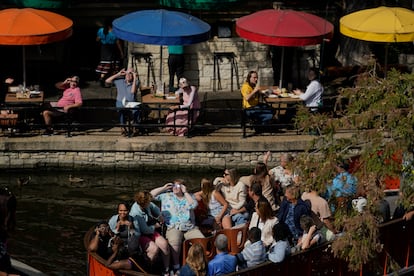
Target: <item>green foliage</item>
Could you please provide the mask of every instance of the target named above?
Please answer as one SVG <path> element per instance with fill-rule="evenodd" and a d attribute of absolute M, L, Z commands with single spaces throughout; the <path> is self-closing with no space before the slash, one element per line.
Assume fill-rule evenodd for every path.
<path fill-rule="evenodd" d="M 333 248 L 335 255 L 345 259 L 349 262 L 349 268 L 356 271 L 376 256 L 376 252 L 382 248 L 379 242 L 377 226 L 380 220 L 377 211 L 378 202 L 384 197 L 385 181 L 386 177 L 400 177 L 403 172 L 402 187 L 402 203 L 406 206 L 414 206 L 414 166 L 412 160 L 414 129 L 414 74 L 402 74 L 394 70 L 388 73 L 387 79 L 377 78 L 374 69 L 359 76 L 354 87 L 339 88 L 336 109 L 328 114 L 310 114 L 306 108 L 299 109 L 296 120 L 297 127 L 305 133 L 317 129 L 321 135 L 316 137 L 306 152 L 299 157 L 296 165 L 302 172 L 304 185 L 322 192 L 326 190 L 326 185 L 331 182 L 335 174 L 333 164 L 339 158 L 347 158 L 358 156 L 357 169 L 354 173 L 358 180 L 358 188 L 367 192 L 368 207 L 363 215 L 348 212 L 344 212 L 335 214 L 335 225 L 345 230 L 345 234 L 334 241 Z M 404 158 L 404 165 L 400 163 Z"/>

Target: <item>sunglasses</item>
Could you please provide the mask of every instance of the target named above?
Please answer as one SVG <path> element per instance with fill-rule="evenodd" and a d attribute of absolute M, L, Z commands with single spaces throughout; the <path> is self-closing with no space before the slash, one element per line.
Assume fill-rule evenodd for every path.
<path fill-rule="evenodd" d="M 229 173 L 225 173 L 223 174 L 224 176 L 231 175 Z"/>

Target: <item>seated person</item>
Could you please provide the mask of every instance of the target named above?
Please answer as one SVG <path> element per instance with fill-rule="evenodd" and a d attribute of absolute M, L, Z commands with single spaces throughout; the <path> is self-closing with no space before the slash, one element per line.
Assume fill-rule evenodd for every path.
<path fill-rule="evenodd" d="M 249 229 L 248 234 L 248 238 L 249 242 L 241 252 L 236 255 L 238 262 L 239 269 L 243 269 L 245 268 L 254 266 L 266 261 L 266 251 L 265 246 L 261 239 L 261 231 L 258 227 L 254 227 Z"/>
<path fill-rule="evenodd" d="M 303 235 L 302 236 L 299 240 L 297 244 L 297 248 L 303 250 L 307 249 L 321 242 L 321 235 L 313 221 L 312 217 L 310 216 L 302 216 L 300 219 L 300 224 L 303 231 Z"/>
<path fill-rule="evenodd" d="M 117 89 L 116 106 L 118 108 L 124 108 L 123 102 L 125 98 L 126 102 L 135 102 L 137 87 L 139 86 L 139 82 L 136 71 L 135 73 L 131 67 L 127 70 L 123 69 L 106 79 L 105 82 L 106 84 L 110 84 L 114 83 Z M 126 118 L 130 115 L 125 111 L 121 110 L 119 114 L 120 125 L 126 125 Z M 136 124 L 139 120 L 139 110 L 133 110 L 133 120 Z M 122 135 L 125 136 L 129 133 L 126 128 L 122 126 Z"/>
<path fill-rule="evenodd" d="M 213 184 L 209 179 L 203 178 L 201 181 L 201 191 L 197 192 L 194 194 L 199 204 L 205 206 L 207 212 L 204 217 L 200 222 L 200 225 L 204 225 L 216 230 L 223 228 L 231 228 L 231 220 L 229 216 L 226 216 L 229 205 L 221 193 L 221 189 L 222 183 L 215 186 Z M 196 221 L 199 219 L 196 213 Z"/>
<path fill-rule="evenodd" d="M 279 222 L 285 222 L 288 226 L 293 236 L 293 238 L 296 242 L 302 235 L 303 231 L 300 225 L 300 218 L 304 215 L 311 215 L 311 211 L 309 206 L 300 198 L 298 186 L 290 185 L 286 187 L 285 196 L 281 204 L 279 211 L 277 215 Z"/>
<path fill-rule="evenodd" d="M 318 79 L 318 70 L 315 68 L 311 68 L 308 72 L 308 78 L 310 82 L 305 92 L 304 92 L 299 89 L 292 90 L 294 94 L 299 96 L 305 103 L 306 107 L 309 107 L 312 112 L 314 112 L 318 111 L 318 107 L 322 106 L 322 98 L 321 98 L 324 91 L 324 89 Z"/>
<path fill-rule="evenodd" d="M 260 197 L 256 204 L 256 212 L 254 212 L 251 220 L 249 225 L 249 229 L 256 227 L 261 230 L 261 239 L 263 242 L 264 246 L 268 247 L 272 244 L 273 240 L 273 236 L 272 231 L 274 225 L 278 223 L 278 219 L 274 215 L 270 204 L 266 198 Z M 248 244 L 248 242 L 245 243 Z"/>
<path fill-rule="evenodd" d="M 195 238 L 204 238 L 204 236 L 195 224 L 195 220 L 193 215 L 193 211 L 197 206 L 197 201 L 193 195 L 188 192 L 183 179 L 177 179 L 172 183 L 168 183 L 151 191 L 152 196 L 157 200 L 161 202 L 161 208 L 164 221 L 167 228 L 165 236 L 170 246 L 170 253 L 172 258 L 172 262 L 174 273 L 180 269 L 180 257 L 183 240 Z"/>
<path fill-rule="evenodd" d="M 273 226 L 273 235 L 274 241 L 271 246 L 268 253 L 268 259 L 273 262 L 276 263 L 282 262 L 286 256 L 290 255 L 291 249 L 292 239 L 292 235 L 288 226 L 283 222 L 279 222 Z"/>
<path fill-rule="evenodd" d="M 170 125 L 166 129 L 169 133 L 174 135 L 181 136 L 185 136 L 188 131 L 188 127 L 173 127 L 176 126 L 186 126 L 190 125 L 189 120 L 188 110 L 182 110 L 185 109 L 195 110 L 190 114 L 191 124 L 196 122 L 199 114 L 200 104 L 198 94 L 198 90 L 196 86 L 190 84 L 186 78 L 180 78 L 179 83 L 179 90 L 176 91 L 176 95 L 182 94 L 183 102 L 182 104 L 170 107 L 170 112 L 166 118 L 166 125 Z"/>
<path fill-rule="evenodd" d="M 243 100 L 242 106 L 246 113 L 247 118 L 253 121 L 254 124 L 263 125 L 269 124 L 273 117 L 273 109 L 269 106 L 259 101 L 259 95 L 261 92 L 257 85 L 258 77 L 258 73 L 255 71 L 250 71 L 247 76 L 246 79 L 241 88 L 241 93 Z M 260 129 L 257 125 L 256 131 Z"/>
<path fill-rule="evenodd" d="M 63 95 L 58 102 L 50 102 L 50 107 L 46 110 L 43 111 L 43 115 L 44 121 L 46 126 L 45 135 L 52 135 L 53 133 L 52 122 L 53 118 L 60 117 L 69 112 L 70 109 L 75 108 L 82 106 L 83 102 L 81 92 L 78 86 L 80 80 L 78 76 L 73 76 L 68 78 L 63 82 L 56 83 L 56 87 L 60 89 L 64 89 Z"/>
<path fill-rule="evenodd" d="M 108 247 L 108 244 L 111 239 L 113 235 L 112 231 L 110 230 L 109 225 L 106 221 L 101 221 L 99 222 L 98 222 L 95 228 L 94 233 L 91 238 L 88 249 L 89 252 L 95 252 L 100 256 L 105 259 L 108 259 L 112 252 L 110 247 Z"/>
<path fill-rule="evenodd" d="M 4 78 L 0 78 L 0 100 L 0 104 L 4 103 L 6 95 L 8 91 L 8 86 L 12 84 L 14 81 L 14 79 L 12 78 L 5 78 L 4 81 L 1 81 Z"/>
<path fill-rule="evenodd" d="M 228 238 L 224 234 L 220 234 L 216 237 L 215 242 L 216 251 L 217 255 L 208 263 L 208 276 L 216 276 L 231 273 L 236 271 L 237 261 L 236 257 L 228 253 Z"/>

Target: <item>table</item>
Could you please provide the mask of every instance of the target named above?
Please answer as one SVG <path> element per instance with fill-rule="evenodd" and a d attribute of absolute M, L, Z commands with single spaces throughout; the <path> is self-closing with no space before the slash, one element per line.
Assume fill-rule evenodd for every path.
<path fill-rule="evenodd" d="M 267 104 L 269 104 L 275 109 L 276 113 L 275 112 L 275 117 L 279 117 L 280 115 L 285 114 L 288 105 L 293 105 L 301 103 L 303 103 L 303 100 L 299 98 L 285 97 L 265 97 L 264 100 Z"/>
<path fill-rule="evenodd" d="M 41 110 L 44 100 L 44 92 L 41 91 L 38 95 L 31 95 L 31 98 L 17 98 L 15 93 L 7 93 L 5 99 L 5 108 L 8 108 L 8 110 L 13 110 L 14 113 L 20 117 L 20 121 L 27 125 L 31 124 L 39 120 L 39 111 Z"/>
<path fill-rule="evenodd" d="M 31 97 L 29 98 L 18 98 L 16 97 L 16 93 L 7 93 L 5 99 L 5 104 L 8 105 L 8 104 L 15 105 L 39 105 L 43 104 L 44 98 L 44 92 L 41 91 L 38 95 L 31 95 Z"/>
<path fill-rule="evenodd" d="M 142 95 L 141 102 L 144 104 L 148 104 L 148 105 L 152 104 L 157 106 L 158 110 L 158 122 L 160 122 L 161 116 L 162 106 L 180 105 L 180 100 L 178 97 L 173 99 L 161 97 L 156 97 L 152 94 L 148 94 L 143 96 Z"/>

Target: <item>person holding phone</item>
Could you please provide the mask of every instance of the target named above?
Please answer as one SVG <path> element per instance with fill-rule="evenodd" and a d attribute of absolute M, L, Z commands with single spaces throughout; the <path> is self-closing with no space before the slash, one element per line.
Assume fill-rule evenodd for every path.
<path fill-rule="evenodd" d="M 180 269 L 180 262 L 179 260 L 182 243 L 184 239 L 203 238 L 205 237 L 195 224 L 194 212 L 193 211 L 197 206 L 197 201 L 194 196 L 188 192 L 184 180 L 180 179 L 176 179 L 172 183 L 168 183 L 151 191 L 152 196 L 161 203 L 162 216 L 167 227 L 166 233 L 166 237 L 171 247 L 171 251 L 174 273 Z"/>

